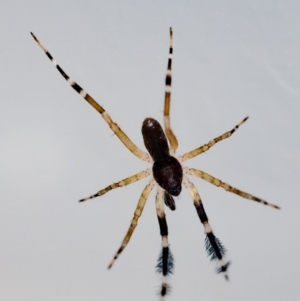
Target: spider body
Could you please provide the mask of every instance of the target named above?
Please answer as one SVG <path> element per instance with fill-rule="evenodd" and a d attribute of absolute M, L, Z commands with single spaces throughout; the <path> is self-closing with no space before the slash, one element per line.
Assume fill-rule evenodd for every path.
<path fill-rule="evenodd" d="M 177 196 L 180 194 L 182 187 L 183 171 L 181 165 L 175 157 L 170 156 L 170 152 L 167 139 L 165 134 L 159 122 L 152 118 L 149 117 L 144 120 L 142 128 L 142 133 L 144 141 L 145 146 L 154 161 L 152 168 L 153 176 L 158 185 L 159 185 L 165 190 L 164 197 L 165 204 L 172 210 L 175 210 L 175 202 L 172 196 Z"/>
<path fill-rule="evenodd" d="M 142 133 L 144 141 L 145 146 L 154 161 L 152 169 L 154 179 L 159 185 L 171 195 L 176 196 L 180 194 L 181 190 L 181 186 L 183 174 L 182 168 L 180 164 L 176 158 L 170 156 L 169 148 L 166 136 L 159 122 L 152 118 L 149 117 L 144 120 L 142 128 Z"/>
<path fill-rule="evenodd" d="M 217 273 L 223 273 L 228 280 L 227 271 L 230 262 L 226 260 L 226 250 L 220 241 L 215 235 L 210 224 L 200 195 L 194 184 L 189 180 L 188 176 L 192 175 L 242 197 L 274 208 L 279 209 L 278 206 L 234 187 L 199 169 L 183 166 L 184 162 L 207 151 L 219 142 L 230 137 L 249 117 L 244 119 L 232 129 L 204 144 L 180 156 L 175 155 L 178 144 L 177 139 L 170 126 L 170 112 L 171 92 L 172 74 L 171 70 L 172 64 L 173 44 L 172 40 L 173 36 L 172 30 L 170 27 L 170 44 L 165 85 L 164 120 L 164 131 L 159 123 L 154 118 L 146 118 L 141 128 L 145 146 L 149 154 L 140 149 L 111 118 L 99 103 L 67 75 L 32 32 L 31 35 L 42 49 L 71 87 L 92 106 L 95 110 L 99 112 L 111 129 L 129 151 L 142 160 L 152 164 L 152 168 L 147 169 L 112 184 L 100 190 L 95 194 L 80 200 L 82 202 L 103 195 L 111 190 L 128 185 L 150 176 L 150 180 L 143 190 L 140 197 L 128 230 L 120 246 L 108 266 L 109 270 L 127 245 L 136 227 L 150 193 L 156 185 L 157 190 L 155 201 L 155 205 L 161 237 L 162 249 L 157 266 L 157 271 L 162 274 L 162 278 L 160 294 L 162 298 L 168 293 L 169 287 L 167 283 L 168 277 L 173 271 L 174 264 L 168 241 L 168 228 L 164 206 L 164 202 L 171 210 L 175 210 L 175 202 L 172 196 L 179 196 L 183 184 L 190 194 L 199 219 L 203 226 L 205 235 L 205 246 L 210 259 L 218 263 Z"/>

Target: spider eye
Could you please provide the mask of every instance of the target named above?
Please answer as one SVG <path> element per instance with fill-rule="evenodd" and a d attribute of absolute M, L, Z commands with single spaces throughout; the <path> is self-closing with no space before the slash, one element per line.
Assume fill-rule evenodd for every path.
<path fill-rule="evenodd" d="M 181 185 L 177 185 L 179 186 L 172 187 L 168 190 L 169 194 L 171 194 L 173 196 L 178 196 L 181 192 Z"/>

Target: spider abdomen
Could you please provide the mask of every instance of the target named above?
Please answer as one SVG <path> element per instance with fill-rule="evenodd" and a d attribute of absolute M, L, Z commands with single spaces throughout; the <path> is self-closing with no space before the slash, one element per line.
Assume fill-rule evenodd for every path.
<path fill-rule="evenodd" d="M 159 122 L 152 118 L 149 117 L 144 120 L 142 127 L 142 133 L 144 141 L 145 146 L 154 161 L 161 161 L 165 160 L 170 156 L 169 153 L 169 148 L 166 136 Z"/>
<path fill-rule="evenodd" d="M 183 171 L 181 166 L 177 159 L 171 156 L 170 155 L 167 159 L 160 161 L 156 161 L 154 162 L 152 172 L 153 170 L 153 176 L 156 182 L 165 190 L 170 194 L 174 196 L 178 196 L 180 194 L 183 175 Z"/>

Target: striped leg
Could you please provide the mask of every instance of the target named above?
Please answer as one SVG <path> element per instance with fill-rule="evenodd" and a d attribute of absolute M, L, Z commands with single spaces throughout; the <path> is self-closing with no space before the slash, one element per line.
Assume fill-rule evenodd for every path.
<path fill-rule="evenodd" d="M 165 93 L 164 114 L 164 125 L 166 134 L 170 144 L 171 154 L 173 156 L 175 152 L 178 147 L 178 143 L 177 139 L 175 135 L 171 129 L 170 122 L 170 108 L 171 94 L 172 72 L 172 65 L 173 43 L 173 37 L 172 28 L 170 28 L 170 41 L 169 54 L 167 70 L 165 85 L 166 85 L 165 89 Z"/>
<path fill-rule="evenodd" d="M 37 43 L 40 47 L 45 53 L 55 66 L 60 73 L 76 92 L 82 96 L 90 105 L 100 113 L 103 118 L 107 123 L 111 129 L 126 147 L 136 156 L 140 159 L 148 162 L 152 162 L 150 156 L 145 152 L 136 146 L 130 139 L 122 130 L 111 118 L 107 113 L 103 107 L 101 106 L 86 92 L 74 81 L 68 76 L 58 64 L 52 56 L 47 50 L 40 42 L 35 35 L 31 33 L 32 36 Z"/>
<path fill-rule="evenodd" d="M 226 252 L 226 250 L 218 238 L 214 234 L 210 225 L 203 205 L 199 194 L 196 188 L 192 182 L 190 182 L 188 178 L 184 175 L 183 183 L 191 195 L 198 215 L 202 224 L 203 224 L 206 235 L 205 243 L 207 252 L 211 260 L 217 260 L 220 266 L 217 270 L 218 273 L 224 273 L 225 279 L 228 280 L 228 276 L 226 272 L 230 263 L 224 261 L 224 257 Z"/>
<path fill-rule="evenodd" d="M 169 248 L 168 237 L 168 229 L 165 212 L 164 211 L 164 205 L 163 201 L 164 197 L 164 190 L 158 186 L 156 197 L 156 210 L 160 229 L 160 233 L 162 238 L 162 250 L 158 260 L 157 271 L 162 274 L 162 283 L 160 293 L 162 300 L 166 296 L 169 290 L 167 283 L 167 279 L 168 275 L 172 274 L 174 266 L 173 256 Z"/>
<path fill-rule="evenodd" d="M 183 167 L 185 173 L 191 175 L 198 177 L 218 187 L 221 187 L 225 189 L 225 190 L 240 196 L 247 199 L 252 200 L 265 205 L 272 207 L 276 209 L 280 209 L 280 207 L 276 205 L 254 196 L 250 194 L 235 188 L 226 183 L 225 183 L 218 179 L 210 175 L 203 171 L 197 169 L 185 167 Z"/>
<path fill-rule="evenodd" d="M 154 179 L 151 179 L 142 192 L 135 211 L 129 228 L 124 239 L 123 240 L 121 246 L 116 253 L 114 257 L 110 263 L 108 267 L 109 270 L 124 249 L 128 243 L 137 225 L 139 217 L 140 217 L 142 213 L 147 200 L 149 195 L 155 184 L 155 183 Z"/>
<path fill-rule="evenodd" d="M 99 191 L 95 194 L 83 199 L 79 200 L 79 202 L 88 201 L 86 200 L 92 199 L 96 197 L 101 196 L 113 189 L 121 187 L 126 186 L 133 183 L 143 179 L 146 177 L 147 177 L 152 174 L 151 168 L 149 168 L 129 177 L 122 180 L 118 182 L 114 183 Z"/>
<path fill-rule="evenodd" d="M 180 162 L 183 162 L 188 160 L 208 150 L 217 143 L 225 139 L 230 137 L 246 120 L 247 122 L 248 117 L 246 117 L 238 124 L 231 130 L 215 138 L 206 144 L 203 145 L 189 152 L 184 154 L 179 157 Z"/>

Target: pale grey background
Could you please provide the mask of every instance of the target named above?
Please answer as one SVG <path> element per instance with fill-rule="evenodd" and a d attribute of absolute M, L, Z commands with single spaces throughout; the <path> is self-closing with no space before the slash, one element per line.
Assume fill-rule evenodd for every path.
<path fill-rule="evenodd" d="M 246 115 L 251 117 L 234 136 L 216 146 L 206 154 L 192 160 L 188 165 L 202 169 L 240 188 L 282 206 L 283 210 L 277 211 L 238 197 L 197 179 L 193 179 L 200 192 L 213 228 L 227 248 L 232 263 L 229 283 L 214 273 L 215 265 L 206 258 L 203 230 L 187 192 L 183 191 L 177 203 L 176 212 L 167 211 L 171 247 L 176 260 L 175 273 L 171 280 L 173 290 L 168 300 L 299 301 L 300 289 L 299 191 L 300 145 L 299 133 L 300 119 L 300 40 L 299 1 L 202 1 L 13 1 L 2 0 L 0 12 L 0 82 L 1 99 L 0 122 L 1 139 L 0 174 L 1 191 L 0 232 L 0 301 L 155 300 L 160 280 L 154 269 L 160 249 L 160 237 L 152 192 L 132 240 L 111 271 L 105 269 L 123 239 L 145 181 L 115 191 L 84 204 L 76 203 L 79 199 L 95 192 L 109 184 L 139 171 L 147 165 L 130 154 L 112 133 L 98 114 L 68 86 L 30 36 L 30 30 L 37 35 L 69 75 L 95 97 L 134 141 L 144 149 L 140 130 L 143 119 L 149 115 L 162 122 L 164 86 L 169 41 L 168 32 L 170 25 L 174 30 L 174 53 L 171 121 L 180 143 L 179 153 L 185 152 L 230 129 Z"/>

